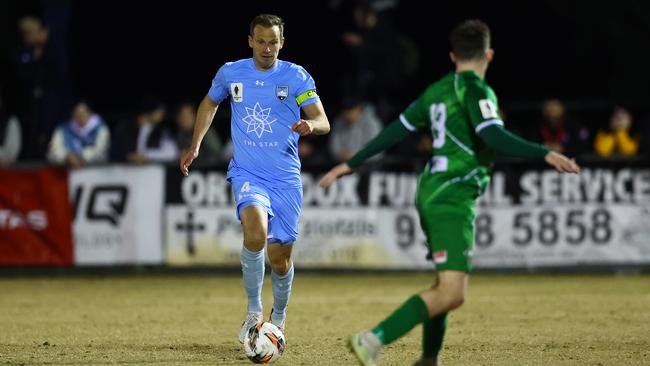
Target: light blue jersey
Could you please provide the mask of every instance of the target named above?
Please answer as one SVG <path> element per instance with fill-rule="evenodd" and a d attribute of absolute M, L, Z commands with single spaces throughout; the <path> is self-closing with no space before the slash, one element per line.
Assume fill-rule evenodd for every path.
<path fill-rule="evenodd" d="M 230 96 L 231 114 L 231 135 L 233 146 L 233 157 L 228 168 L 228 179 L 241 176 L 250 177 L 272 187 L 301 187 L 300 162 L 298 155 L 298 133 L 291 131 L 291 126 L 300 119 L 300 108 L 319 101 L 313 78 L 301 66 L 278 59 L 274 68 L 266 71 L 256 69 L 253 58 L 225 63 L 218 71 L 207 95 L 217 104 Z"/>

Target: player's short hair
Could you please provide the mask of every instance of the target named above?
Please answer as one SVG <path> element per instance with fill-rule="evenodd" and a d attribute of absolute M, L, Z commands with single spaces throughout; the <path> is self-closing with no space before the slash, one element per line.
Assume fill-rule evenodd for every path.
<path fill-rule="evenodd" d="M 490 29 L 487 24 L 480 20 L 472 19 L 463 22 L 454 28 L 450 35 L 450 40 L 451 48 L 457 60 L 464 61 L 468 61 L 482 58 L 486 52 L 490 47 L 491 34 Z"/>
<path fill-rule="evenodd" d="M 284 22 L 279 16 L 270 14 L 261 14 L 252 19 L 250 26 L 250 35 L 253 36 L 253 31 L 256 25 L 260 25 L 266 28 L 271 28 L 274 26 L 278 26 L 280 31 L 280 36 L 283 37 Z"/>

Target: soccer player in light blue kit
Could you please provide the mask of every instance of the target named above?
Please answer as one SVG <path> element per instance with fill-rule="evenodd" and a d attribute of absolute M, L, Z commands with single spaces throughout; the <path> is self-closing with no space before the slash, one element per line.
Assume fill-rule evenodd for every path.
<path fill-rule="evenodd" d="M 189 166 L 198 155 L 201 142 L 211 123 L 220 103 L 229 97 L 231 108 L 231 136 L 233 144 L 233 157 L 229 165 L 227 179 L 231 184 L 237 207 L 236 214 L 242 224 L 244 240 L 241 256 L 244 284 L 248 299 L 248 311 L 239 333 L 239 339 L 242 344 L 247 330 L 262 319 L 261 295 L 264 276 L 264 249 L 266 245 L 270 264 L 274 301 L 269 320 L 284 332 L 286 313 L 294 272 L 291 258 L 292 246 L 298 236 L 297 229 L 302 201 L 302 186 L 298 153 L 299 136 L 329 133 L 330 125 L 311 76 L 300 66 L 277 58 L 284 43 L 282 19 L 274 15 L 260 14 L 251 21 L 248 42 L 253 51 L 253 58 L 226 63 L 218 70 L 208 94 L 201 103 L 198 109 L 191 148 L 181 157 L 180 170 L 187 177 Z M 301 108 L 307 119 L 301 118 Z"/>

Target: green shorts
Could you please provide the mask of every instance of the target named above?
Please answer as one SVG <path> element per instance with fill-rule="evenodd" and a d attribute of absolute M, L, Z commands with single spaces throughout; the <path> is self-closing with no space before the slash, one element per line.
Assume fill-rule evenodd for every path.
<path fill-rule="evenodd" d="M 460 182 L 445 187 L 441 190 L 432 190 L 420 184 L 416 200 L 421 226 L 426 236 L 429 248 L 429 254 L 438 271 L 447 270 L 455 270 L 471 273 L 471 259 L 474 241 L 475 202 L 479 194 L 479 188 L 470 182 Z"/>

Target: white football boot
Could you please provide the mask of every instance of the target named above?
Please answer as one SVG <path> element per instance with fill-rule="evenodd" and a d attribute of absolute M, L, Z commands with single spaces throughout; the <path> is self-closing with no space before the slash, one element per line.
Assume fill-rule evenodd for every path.
<path fill-rule="evenodd" d="M 275 325 L 280 329 L 283 334 L 285 333 L 286 319 L 286 315 L 285 318 L 278 322 L 274 321 L 273 316 L 274 309 L 272 308 L 269 318 L 269 322 L 270 322 Z"/>
<path fill-rule="evenodd" d="M 257 323 L 261 322 L 262 318 L 262 313 L 249 312 L 244 319 L 239 333 L 239 342 L 243 344 L 245 340 L 246 335 L 249 329 Z"/>

